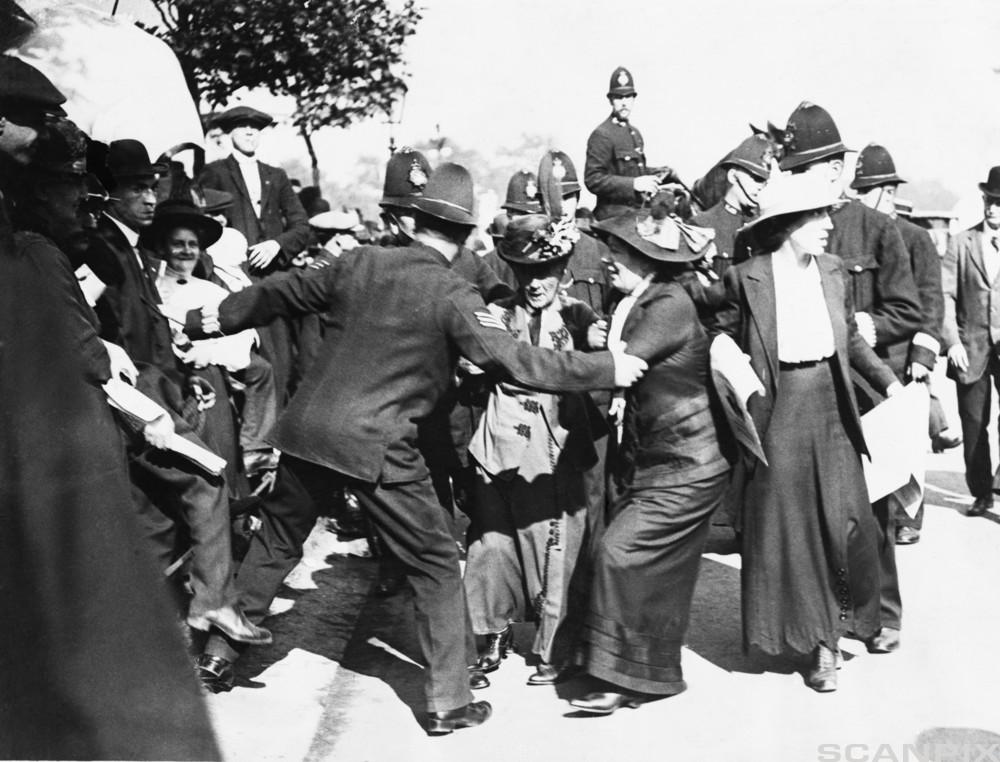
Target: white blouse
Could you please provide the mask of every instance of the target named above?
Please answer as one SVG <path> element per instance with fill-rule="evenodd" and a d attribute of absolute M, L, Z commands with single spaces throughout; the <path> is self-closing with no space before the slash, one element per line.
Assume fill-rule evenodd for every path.
<path fill-rule="evenodd" d="M 791 252 L 779 251 L 772 254 L 778 348 L 778 358 L 780 362 L 799 363 L 821 360 L 831 356 L 835 349 L 833 331 L 818 267 L 814 257 L 810 257 L 807 267 L 801 267 Z"/>

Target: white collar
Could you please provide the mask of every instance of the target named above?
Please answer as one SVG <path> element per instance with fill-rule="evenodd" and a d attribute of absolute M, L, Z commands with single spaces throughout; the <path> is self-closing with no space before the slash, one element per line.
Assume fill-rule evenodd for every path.
<path fill-rule="evenodd" d="M 138 247 L 139 233 L 134 230 L 113 216 L 105 212 L 105 216 L 113 222 L 119 229 L 122 232 L 130 246 L 134 249 Z"/>
<path fill-rule="evenodd" d="M 234 149 L 231 154 L 237 163 L 244 166 L 255 166 L 259 163 L 256 155 L 252 156 L 248 156 L 240 151 Z"/>

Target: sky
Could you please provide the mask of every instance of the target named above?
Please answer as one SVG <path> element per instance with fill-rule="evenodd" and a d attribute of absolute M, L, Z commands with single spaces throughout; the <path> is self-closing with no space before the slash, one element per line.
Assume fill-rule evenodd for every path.
<path fill-rule="evenodd" d="M 609 112 L 605 96 L 611 71 L 619 64 L 632 70 L 639 95 L 631 118 L 644 134 L 650 165 L 672 165 L 690 183 L 749 133 L 748 122 L 783 124 L 800 100 L 816 102 L 832 113 L 849 148 L 859 149 L 873 140 L 889 147 L 901 175 L 924 184 L 936 181 L 956 195 L 973 194 L 992 164 L 1000 164 L 1000 19 L 994 0 L 699 0 L 688 2 L 625 0 L 422 0 L 424 16 L 406 50 L 409 89 L 402 123 L 397 129 L 398 144 L 417 143 L 435 135 L 437 124 L 447 140 L 488 153 L 519 142 L 522 134 L 543 135 L 582 166 L 587 135 Z M 323 172 L 350 177 L 358 155 L 386 155 L 389 129 L 384 120 L 370 120 L 345 129 L 330 129 L 316 140 Z M 263 151 L 274 162 L 304 155 L 301 143 L 279 129 Z M 151 19 L 148 0 L 119 0 L 119 15 Z M 252 93 L 242 100 L 281 112 L 283 105 Z M 525 169 L 535 169 L 540 156 L 525 157 Z M 88 0 L 91 5 L 110 8 L 114 0 Z"/>

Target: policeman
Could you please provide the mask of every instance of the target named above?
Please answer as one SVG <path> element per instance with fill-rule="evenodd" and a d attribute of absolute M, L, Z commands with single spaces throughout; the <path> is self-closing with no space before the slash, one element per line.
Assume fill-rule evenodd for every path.
<path fill-rule="evenodd" d="M 505 199 L 501 207 L 503 211 L 493 222 L 491 235 L 496 242 L 503 237 L 502 232 L 497 236 L 494 231 L 505 230 L 512 219 L 529 214 L 538 214 L 542 212 L 537 176 L 532 172 L 525 170 L 519 170 L 512 175 L 508 182 Z M 498 256 L 496 247 L 482 256 L 485 263 L 510 290 L 510 295 L 514 294 L 518 287 L 513 271 L 507 262 Z"/>
<path fill-rule="evenodd" d="M 391 155 L 387 164 L 382 198 L 378 204 L 382 209 L 382 218 L 395 243 L 405 247 L 413 237 L 414 220 L 413 201 L 421 195 L 431 172 L 430 164 L 424 155 L 420 152 L 408 147 L 403 147 Z"/>
<path fill-rule="evenodd" d="M 588 140 L 584 177 L 585 185 L 598 199 L 593 213 L 598 221 L 615 216 L 641 204 L 642 194 L 656 194 L 660 182 L 677 178 L 669 168 L 652 169 L 647 167 L 642 134 L 628 121 L 637 95 L 631 73 L 623 67 L 617 67 L 612 74 L 607 97 L 613 111 L 591 134 Z"/>
<path fill-rule="evenodd" d="M 891 154 L 882 146 L 872 142 L 861 151 L 856 162 L 855 177 L 851 184 L 863 205 L 893 217 L 905 245 L 918 291 L 922 314 L 921 326 L 909 342 L 898 342 L 888 348 L 887 362 L 898 376 L 920 381 L 928 381 L 941 347 L 941 336 L 944 306 L 942 288 L 941 265 L 934 243 L 927 231 L 898 215 L 896 193 L 898 186 L 905 181 L 898 175 Z M 900 507 L 896 512 L 896 544 L 912 544 L 919 540 L 923 514 L 922 502 L 913 520 Z M 931 395 L 930 435 L 933 440 L 953 442 L 956 437 L 947 435 L 947 421 L 939 399 Z"/>
<path fill-rule="evenodd" d="M 562 285 L 568 295 L 584 302 L 600 315 L 607 314 L 612 291 L 606 270 L 600 261 L 609 255 L 607 247 L 602 241 L 590 236 L 581 236 L 573 246 L 573 255 L 568 261 Z M 549 174 L 558 183 L 561 197 L 561 210 L 563 219 L 575 223 L 581 190 L 577 173 L 573 162 L 566 153 L 558 150 L 549 150 L 542 158 L 538 174 L 540 180 Z"/>
<path fill-rule="evenodd" d="M 726 174 L 727 189 L 723 198 L 709 209 L 696 215 L 692 220 L 693 225 L 715 229 L 715 256 L 709 266 L 720 277 L 734 263 L 736 232 L 751 219 L 757 207 L 757 197 L 769 177 L 773 154 L 770 141 L 762 135 L 756 134 L 747 138 L 720 163 Z"/>

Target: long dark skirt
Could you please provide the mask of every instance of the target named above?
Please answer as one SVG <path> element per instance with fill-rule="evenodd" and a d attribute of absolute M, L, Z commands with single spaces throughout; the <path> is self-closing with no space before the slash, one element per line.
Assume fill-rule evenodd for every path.
<path fill-rule="evenodd" d="M 583 635 L 586 669 L 590 674 L 630 690 L 655 694 L 672 694 L 684 689 L 680 661 L 700 559 L 708 535 L 711 517 L 726 488 L 728 473 L 676 486 L 625 490 L 613 512 L 614 517 L 597 547 L 591 594 Z"/>
<path fill-rule="evenodd" d="M 773 414 L 762 444 L 770 466 L 757 465 L 747 484 L 743 522 L 742 592 L 745 649 L 757 648 L 771 654 L 791 652 L 810 653 L 820 642 L 832 646 L 849 630 L 863 638 L 873 635 L 879 627 L 879 567 L 877 549 L 878 531 L 868 499 L 860 457 L 847 435 L 842 421 L 850 398 L 836 388 L 829 361 L 809 367 L 781 370 Z"/>
<path fill-rule="evenodd" d="M 468 553 L 464 581 L 473 629 L 477 635 L 497 633 L 513 621 L 537 621 L 538 627 L 532 650 L 546 662 L 561 664 L 569 660 L 586 599 L 579 600 L 581 586 L 575 583 L 586 571 L 577 565 L 583 556 L 590 501 L 603 493 L 598 487 L 603 475 L 597 468 L 582 471 L 572 465 L 560 462 L 554 475 L 543 474 L 528 483 L 518 474 L 509 479 L 493 478 L 477 467 L 476 475 L 476 498 L 468 535 Z"/>

